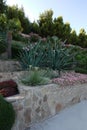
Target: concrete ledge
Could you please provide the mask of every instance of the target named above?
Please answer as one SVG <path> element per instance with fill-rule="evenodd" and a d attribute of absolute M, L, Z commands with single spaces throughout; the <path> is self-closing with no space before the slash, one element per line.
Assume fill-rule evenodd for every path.
<path fill-rule="evenodd" d="M 24 96 L 20 94 L 17 95 L 4 98 L 7 100 L 7 101 L 13 103 L 11 102 L 16 102 L 16 101 L 24 99 Z"/>

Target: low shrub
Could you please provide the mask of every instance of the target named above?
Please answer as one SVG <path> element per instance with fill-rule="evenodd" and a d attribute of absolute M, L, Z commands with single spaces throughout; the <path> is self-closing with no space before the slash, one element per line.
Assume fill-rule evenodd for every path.
<path fill-rule="evenodd" d="M 4 99 L 0 94 L 0 130 L 11 130 L 12 127 L 15 120 L 15 112 L 11 103 L 10 103 L 5 100 Z"/>
<path fill-rule="evenodd" d="M 83 50 L 79 51 L 79 52 L 76 57 L 75 57 L 77 62 L 75 71 L 81 73 L 87 73 L 87 51 Z"/>
<path fill-rule="evenodd" d="M 74 57 L 76 62 L 75 65 L 74 70 L 76 71 L 74 72 L 83 73 L 87 73 L 87 49 L 84 49 L 78 46 L 73 46 L 73 48 L 71 52 L 71 53 L 75 54 L 73 53 L 76 53 L 75 57 Z"/>

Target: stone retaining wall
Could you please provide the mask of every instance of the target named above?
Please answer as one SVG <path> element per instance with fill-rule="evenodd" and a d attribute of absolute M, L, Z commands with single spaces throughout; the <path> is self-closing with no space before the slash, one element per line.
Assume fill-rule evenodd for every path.
<path fill-rule="evenodd" d="M 14 125 L 12 129 L 13 130 L 25 130 L 25 128 L 29 127 L 31 124 L 36 123 L 40 121 L 48 118 L 56 114 L 62 110 L 63 109 L 81 101 L 82 100 L 86 100 L 87 98 L 87 84 L 78 84 L 74 86 L 61 87 L 55 84 L 50 84 L 48 85 L 33 87 L 19 85 L 19 89 L 21 93 L 22 94 L 20 94 L 22 98 L 16 98 L 15 100 L 7 99 L 12 102 L 13 105 L 16 112 L 16 120 Z"/>
<path fill-rule="evenodd" d="M 21 70 L 21 67 L 18 61 L 9 60 L 5 61 L 7 60 L 0 60 L 0 72 L 11 72 Z"/>

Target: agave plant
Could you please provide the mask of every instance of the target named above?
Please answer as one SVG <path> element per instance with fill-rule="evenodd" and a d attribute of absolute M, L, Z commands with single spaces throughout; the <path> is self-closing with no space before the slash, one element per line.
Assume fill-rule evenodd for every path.
<path fill-rule="evenodd" d="M 33 67 L 39 67 L 41 64 L 42 59 L 43 61 L 44 55 L 44 51 L 45 51 L 41 46 L 41 41 L 38 42 L 38 43 L 33 46 L 31 44 L 30 48 L 27 48 L 20 52 L 19 57 L 19 59 L 23 69 L 28 69 L 31 64 Z"/>
<path fill-rule="evenodd" d="M 71 54 L 71 52 L 72 48 L 68 48 L 68 49 L 64 46 L 64 42 L 63 41 L 61 45 L 61 41 L 56 37 L 51 37 L 53 38 L 48 39 L 48 44 L 46 45 L 48 45 L 47 49 L 48 47 L 47 51 L 48 49 L 47 54 L 47 61 L 49 61 L 49 65 L 48 65 L 51 69 L 56 70 L 58 70 L 59 75 L 60 75 L 60 71 L 67 69 L 73 68 L 72 67 L 74 63 L 75 65 L 74 58 L 75 54 Z"/>
<path fill-rule="evenodd" d="M 56 37 L 48 37 L 45 43 L 43 45 L 43 42 L 39 41 L 36 45 L 32 46 L 29 48 L 27 49 L 29 50 L 22 50 L 24 51 L 20 53 L 20 62 L 23 68 L 24 69 L 29 68 L 29 65 L 32 65 L 33 67 L 37 66 L 38 67 L 49 67 L 49 68 L 54 70 L 58 70 L 60 76 L 60 72 L 63 70 L 68 69 L 73 66 L 74 60 L 74 56 L 76 55 L 71 53 L 72 48 L 68 48 L 68 49 L 64 46 L 64 42 L 61 43 L 61 40 Z"/>

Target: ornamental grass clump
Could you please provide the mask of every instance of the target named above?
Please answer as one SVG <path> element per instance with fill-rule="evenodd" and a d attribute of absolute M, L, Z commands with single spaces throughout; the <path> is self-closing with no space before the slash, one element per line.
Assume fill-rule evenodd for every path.
<path fill-rule="evenodd" d="M 15 112 L 11 103 L 7 102 L 0 94 L 0 130 L 11 130 L 12 127 L 15 120 Z"/>
<path fill-rule="evenodd" d="M 50 79 L 44 76 L 42 72 L 36 69 L 36 67 L 32 70 L 30 70 L 28 75 L 23 78 L 22 78 L 21 82 L 26 85 L 35 86 L 40 85 L 44 85 L 50 83 Z"/>

